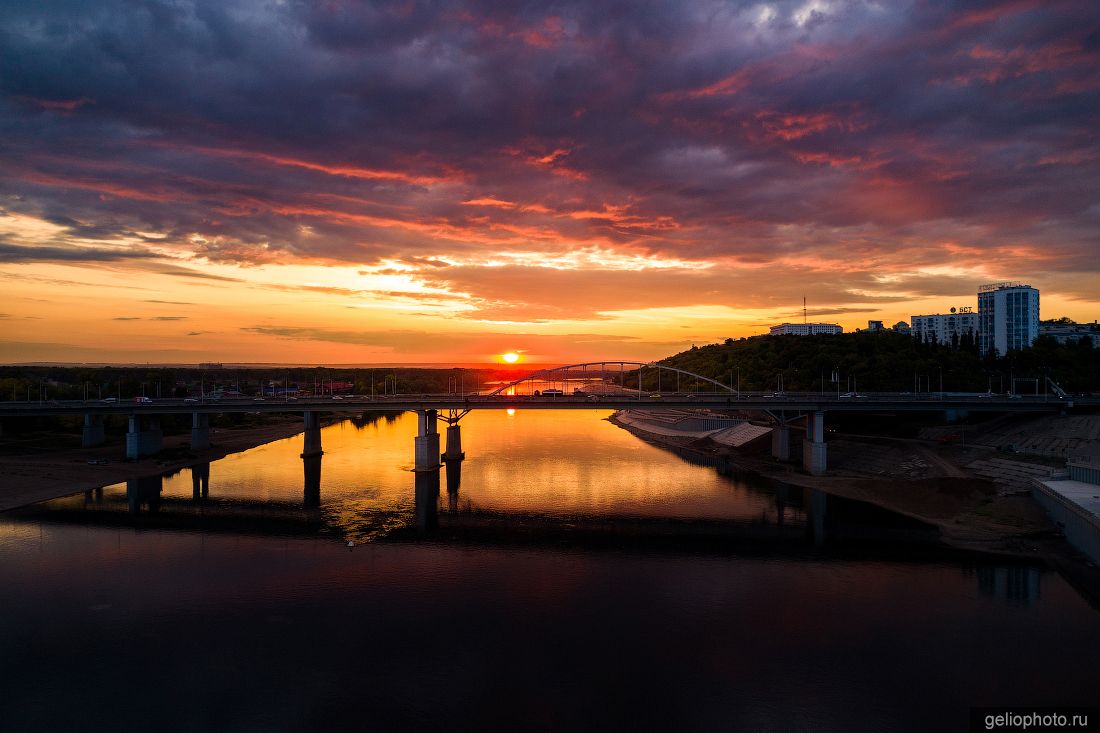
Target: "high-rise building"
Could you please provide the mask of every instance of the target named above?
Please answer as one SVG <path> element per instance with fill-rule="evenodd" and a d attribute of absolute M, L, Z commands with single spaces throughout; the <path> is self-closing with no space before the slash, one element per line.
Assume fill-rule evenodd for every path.
<path fill-rule="evenodd" d="M 784 323 L 779 325 L 770 327 L 770 335 L 794 335 L 801 336 L 825 334 L 839 334 L 843 332 L 843 328 L 836 324 L 814 323 Z"/>
<path fill-rule="evenodd" d="M 978 293 L 979 327 L 979 346 L 983 354 L 1003 355 L 1010 350 L 1030 347 L 1039 334 L 1039 291 L 1027 284 L 1015 282 L 1004 282 L 981 286 Z"/>
<path fill-rule="evenodd" d="M 965 334 L 969 334 L 973 337 L 978 331 L 979 314 L 974 312 L 972 307 L 951 308 L 950 313 L 944 314 L 920 315 L 911 316 L 912 330 L 913 336 L 922 338 L 925 342 L 934 342 L 947 345 L 956 344 Z"/>

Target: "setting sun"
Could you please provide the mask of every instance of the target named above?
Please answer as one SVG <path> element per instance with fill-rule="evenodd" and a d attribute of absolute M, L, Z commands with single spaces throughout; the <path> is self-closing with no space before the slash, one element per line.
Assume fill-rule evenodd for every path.
<path fill-rule="evenodd" d="M 514 352 L 510 352 L 501 355 L 502 360 L 507 363 L 516 363 L 519 359 L 519 354 Z"/>

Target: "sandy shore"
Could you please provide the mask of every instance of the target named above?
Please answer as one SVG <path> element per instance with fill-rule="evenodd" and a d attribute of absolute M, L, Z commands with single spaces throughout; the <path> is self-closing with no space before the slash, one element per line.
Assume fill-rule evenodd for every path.
<path fill-rule="evenodd" d="M 246 428 L 212 430 L 211 447 L 204 450 L 189 450 L 190 435 L 166 436 L 162 443 L 168 458 L 149 457 L 136 461 L 126 461 L 124 444 L 120 443 L 90 448 L 65 449 L 42 454 L 0 456 L 0 511 L 129 480 L 177 470 L 246 450 L 273 441 L 290 437 L 303 432 L 300 418 L 286 422 Z M 88 460 L 104 459 L 109 462 L 105 465 L 89 465 Z"/>

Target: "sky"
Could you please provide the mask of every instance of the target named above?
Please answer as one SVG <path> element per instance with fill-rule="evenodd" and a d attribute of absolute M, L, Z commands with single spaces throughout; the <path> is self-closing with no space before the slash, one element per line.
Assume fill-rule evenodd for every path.
<path fill-rule="evenodd" d="M 809 318 L 853 329 L 976 304 L 976 288 L 988 282 L 1025 281 L 1041 290 L 1043 317 L 1100 318 L 1100 5 L 1095 0 L 651 2 L 365 2 L 337 0 L 8 0 L 0 12 L 0 361 L 142 362 L 419 363 L 492 362 L 511 350 L 533 363 L 659 358 L 695 345 L 762 333 L 772 324 Z"/>

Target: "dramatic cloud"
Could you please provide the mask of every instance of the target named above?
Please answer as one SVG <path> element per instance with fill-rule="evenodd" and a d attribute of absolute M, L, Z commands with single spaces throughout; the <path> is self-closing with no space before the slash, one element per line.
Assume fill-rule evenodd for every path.
<path fill-rule="evenodd" d="M 828 0 L 509 3 L 360 1 L 254 3 L 250 0 L 64 0 L 0 5 L 0 264 L 34 277 L 61 279 L 30 268 L 71 264 L 239 291 L 256 273 L 282 267 L 349 267 L 392 284 L 317 283 L 294 277 L 268 277 L 252 296 L 258 305 L 270 291 L 378 302 L 418 300 L 436 310 L 406 310 L 393 332 L 416 332 L 420 312 L 468 326 L 479 321 L 526 323 L 603 321 L 628 311 L 720 306 L 790 315 L 805 294 L 818 316 L 862 316 L 911 298 L 972 298 L 976 284 L 1021 277 L 1068 302 L 1100 303 L 1100 208 L 1094 191 L 1100 176 L 1100 8 L 1094 0 L 865 1 Z M 144 302 L 205 307 L 208 300 L 173 291 Z"/>
<path fill-rule="evenodd" d="M 75 247 L 48 247 L 16 246 L 0 243 L 0 263 L 39 262 L 112 262 L 153 257 L 151 253 L 132 250 L 117 250 Z"/>

